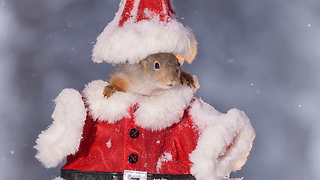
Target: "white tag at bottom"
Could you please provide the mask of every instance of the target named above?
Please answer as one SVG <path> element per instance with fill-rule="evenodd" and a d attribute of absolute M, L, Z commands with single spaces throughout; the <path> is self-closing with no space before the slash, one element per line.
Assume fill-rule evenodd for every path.
<path fill-rule="evenodd" d="M 147 172 L 137 171 L 128 170 L 124 170 L 124 173 L 123 180 L 147 180 Z"/>

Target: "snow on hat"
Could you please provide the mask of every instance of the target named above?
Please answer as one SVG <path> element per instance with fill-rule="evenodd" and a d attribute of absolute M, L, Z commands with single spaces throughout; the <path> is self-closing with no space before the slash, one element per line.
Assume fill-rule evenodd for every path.
<path fill-rule="evenodd" d="M 123 63 L 127 61 L 130 63 L 136 63 L 148 56 L 148 55 L 161 52 L 174 53 L 182 64 L 185 60 L 190 63 L 193 61 L 197 52 L 197 43 L 191 30 L 191 29 L 184 27 L 178 20 L 172 4 L 172 0 L 121 0 L 119 7 L 119 9 L 114 18 L 105 28 L 102 33 L 98 36 L 97 41 L 93 48 L 92 59 L 95 62 L 100 62 L 105 61 L 114 64 Z"/>

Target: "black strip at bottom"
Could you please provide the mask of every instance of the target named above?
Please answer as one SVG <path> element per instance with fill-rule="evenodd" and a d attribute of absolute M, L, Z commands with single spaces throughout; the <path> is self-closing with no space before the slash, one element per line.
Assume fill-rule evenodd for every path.
<path fill-rule="evenodd" d="M 71 170 L 65 169 L 61 169 L 61 177 L 67 180 L 123 180 L 123 173 L 117 172 L 101 172 L 85 171 Z M 196 180 L 193 175 L 187 174 L 177 175 L 161 174 L 147 174 L 147 180 Z"/>

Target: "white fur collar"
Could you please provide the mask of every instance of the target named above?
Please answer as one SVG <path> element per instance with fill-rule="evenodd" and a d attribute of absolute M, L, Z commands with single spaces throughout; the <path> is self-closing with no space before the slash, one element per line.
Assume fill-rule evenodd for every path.
<path fill-rule="evenodd" d="M 125 93 L 121 92 L 117 92 L 107 99 L 103 95 L 103 89 L 108 83 L 101 80 L 97 80 L 88 84 L 84 90 L 83 95 L 86 99 L 88 106 L 90 115 L 96 120 L 103 121 L 107 121 L 110 123 L 114 123 L 126 116 L 129 116 L 128 109 L 137 103 L 139 104 L 139 108 L 135 112 L 136 117 L 135 120 L 136 124 L 144 128 L 154 130 L 160 130 L 170 126 L 180 121 L 181 117 L 183 116 L 184 110 L 189 104 L 193 96 L 194 89 L 184 85 L 178 85 L 166 91 L 162 94 L 157 96 L 144 96 L 128 92 Z"/>

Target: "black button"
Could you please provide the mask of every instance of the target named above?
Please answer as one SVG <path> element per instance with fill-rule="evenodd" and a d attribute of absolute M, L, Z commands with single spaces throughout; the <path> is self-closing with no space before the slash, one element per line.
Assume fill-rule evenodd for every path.
<path fill-rule="evenodd" d="M 129 162 L 132 164 L 133 164 L 137 163 L 138 159 L 138 156 L 135 154 L 130 154 L 128 158 Z"/>
<path fill-rule="evenodd" d="M 134 139 L 138 138 L 139 134 L 139 131 L 136 129 L 134 128 L 130 130 L 129 133 L 130 137 L 133 139 Z"/>

